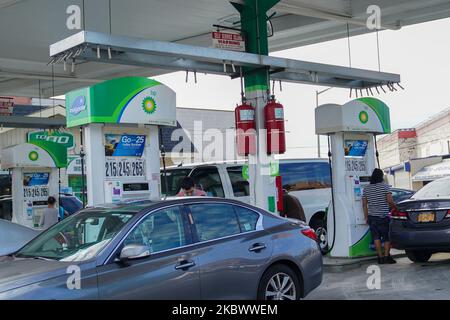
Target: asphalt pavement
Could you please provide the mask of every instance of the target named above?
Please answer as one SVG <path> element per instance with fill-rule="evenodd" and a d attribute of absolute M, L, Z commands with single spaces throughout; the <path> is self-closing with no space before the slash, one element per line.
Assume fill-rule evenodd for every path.
<path fill-rule="evenodd" d="M 434 254 L 428 263 L 412 263 L 407 257 L 397 258 L 397 264 L 387 265 L 379 265 L 371 261 L 365 262 L 359 267 L 347 270 L 335 271 L 325 271 L 322 285 L 308 295 L 307 300 L 313 300 L 330 299 L 337 300 L 341 299 L 350 300 L 361 300 L 372 299 L 376 300 L 413 299 L 417 300 L 430 299 L 450 299 L 450 254 L 446 253 Z"/>

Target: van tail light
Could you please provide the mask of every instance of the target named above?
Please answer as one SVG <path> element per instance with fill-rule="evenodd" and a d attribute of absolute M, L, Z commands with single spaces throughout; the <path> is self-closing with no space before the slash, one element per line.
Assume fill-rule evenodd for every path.
<path fill-rule="evenodd" d="M 317 236 L 314 230 L 310 228 L 305 229 L 301 230 L 301 233 L 311 239 L 317 242 L 318 240 Z"/>
<path fill-rule="evenodd" d="M 450 210 L 448 210 L 446 215 L 445 218 L 450 218 Z"/>
<path fill-rule="evenodd" d="M 407 220 L 408 216 L 408 213 L 399 211 L 394 209 L 394 210 L 391 211 L 391 216 L 393 219 L 402 220 Z"/>

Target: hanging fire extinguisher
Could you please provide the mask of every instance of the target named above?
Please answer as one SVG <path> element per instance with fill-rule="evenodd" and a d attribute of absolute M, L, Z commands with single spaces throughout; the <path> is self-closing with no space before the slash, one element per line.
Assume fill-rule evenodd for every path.
<path fill-rule="evenodd" d="M 267 131 L 267 154 L 281 154 L 285 153 L 286 149 L 285 136 L 284 116 L 284 112 L 283 105 L 275 101 L 275 97 L 273 95 L 272 98 L 267 104 L 264 108 L 265 123 L 265 127 Z"/>
<path fill-rule="evenodd" d="M 243 104 L 236 107 L 235 112 L 236 137 L 237 149 L 238 154 L 242 156 L 246 156 L 250 154 L 256 154 L 256 135 L 255 112 L 255 108 L 251 105 L 243 101 Z"/>

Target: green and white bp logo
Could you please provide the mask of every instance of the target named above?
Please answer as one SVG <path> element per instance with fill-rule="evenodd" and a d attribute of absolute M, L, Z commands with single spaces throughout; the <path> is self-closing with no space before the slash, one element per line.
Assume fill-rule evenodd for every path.
<path fill-rule="evenodd" d="M 369 118 L 368 113 L 365 111 L 361 111 L 359 114 L 359 119 L 361 123 L 366 124 L 368 122 Z"/>
<path fill-rule="evenodd" d="M 38 153 L 35 151 L 31 151 L 28 156 L 29 160 L 33 161 L 37 161 L 39 157 Z"/>
<path fill-rule="evenodd" d="M 143 110 L 148 114 L 153 114 L 156 110 L 157 106 L 155 101 L 154 98 L 150 97 L 147 97 L 143 99 L 142 106 Z"/>
<path fill-rule="evenodd" d="M 30 132 L 28 135 L 28 142 L 32 143 L 35 141 L 42 141 L 53 142 L 61 145 L 67 148 L 68 149 L 73 149 L 75 145 L 74 138 L 73 134 L 69 132 L 62 132 L 54 131 L 56 132 L 40 131 L 33 131 L 35 132 Z"/>

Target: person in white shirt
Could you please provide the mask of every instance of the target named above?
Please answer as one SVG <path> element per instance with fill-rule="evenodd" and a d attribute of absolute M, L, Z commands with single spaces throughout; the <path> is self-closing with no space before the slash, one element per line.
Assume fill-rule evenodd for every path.
<path fill-rule="evenodd" d="M 51 196 L 50 196 L 47 201 L 48 203 L 48 207 L 46 208 L 41 216 L 39 225 L 45 230 L 49 228 L 58 222 L 58 218 L 59 214 L 58 209 L 55 207 L 56 201 L 55 197 Z"/>

